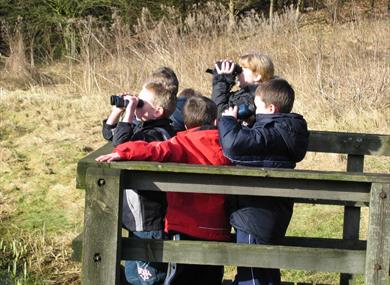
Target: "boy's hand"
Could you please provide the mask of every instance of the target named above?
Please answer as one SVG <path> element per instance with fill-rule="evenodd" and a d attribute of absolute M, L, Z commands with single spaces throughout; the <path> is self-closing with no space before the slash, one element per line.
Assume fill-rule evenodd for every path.
<path fill-rule="evenodd" d="M 233 72 L 235 65 L 235 63 L 233 61 L 229 60 L 222 60 L 220 66 L 217 62 L 215 65 L 216 70 L 218 74 L 231 74 Z"/>
<path fill-rule="evenodd" d="M 107 155 L 102 155 L 96 158 L 95 160 L 98 162 L 108 162 L 122 160 L 122 159 L 118 153 L 114 152 L 115 153 L 105 154 Z"/>
<path fill-rule="evenodd" d="M 236 120 L 237 118 L 238 107 L 236 106 L 232 107 L 230 107 L 223 112 L 222 115 L 223 116 L 231 116 L 235 118 Z"/>
<path fill-rule="evenodd" d="M 127 95 L 123 97 L 123 99 L 128 101 L 129 102 L 126 108 L 125 113 L 122 119 L 122 123 L 123 122 L 131 123 L 134 117 L 134 113 L 138 102 L 138 98 L 134 96 L 128 95 Z"/>

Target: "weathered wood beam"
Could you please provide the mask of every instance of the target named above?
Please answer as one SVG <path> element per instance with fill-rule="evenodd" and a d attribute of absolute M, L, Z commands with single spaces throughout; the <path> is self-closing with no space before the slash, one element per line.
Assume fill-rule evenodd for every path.
<path fill-rule="evenodd" d="M 82 260 L 82 285 L 111 284 L 119 284 L 119 267 L 121 247 L 121 223 L 120 203 L 122 200 L 122 189 L 121 181 L 123 177 L 120 170 L 114 169 L 103 169 L 89 168 L 86 176 L 87 190 L 85 202 L 84 232 L 83 237 Z"/>
<path fill-rule="evenodd" d="M 373 284 L 378 285 L 388 285 L 390 282 L 389 274 L 390 252 L 390 184 L 373 184 L 372 186 L 369 213 L 369 224 L 367 240 L 366 262 L 365 273 L 365 284 L 369 285 Z"/>
<path fill-rule="evenodd" d="M 365 262 L 365 250 L 350 250 L 301 247 L 239 244 L 219 242 L 195 241 L 173 241 L 130 239 L 122 239 L 122 259 L 128 259 L 183 263 L 188 264 L 231 265 L 239 265 L 247 267 L 258 267 L 290 269 L 290 268 L 306 270 L 339 272 L 341 270 L 348 273 L 363 273 Z"/>

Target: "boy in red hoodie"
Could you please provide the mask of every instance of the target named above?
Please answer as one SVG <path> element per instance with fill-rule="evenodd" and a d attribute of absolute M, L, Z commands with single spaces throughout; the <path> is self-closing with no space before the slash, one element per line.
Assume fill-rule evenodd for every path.
<path fill-rule="evenodd" d="M 187 130 L 179 133 L 168 141 L 157 141 L 148 143 L 144 141 L 127 142 L 116 147 L 112 153 L 100 156 L 96 160 L 100 162 L 109 162 L 117 160 L 143 160 L 175 162 L 195 164 L 214 165 L 227 165 L 231 162 L 224 156 L 219 141 L 218 131 L 215 126 L 217 115 L 217 108 L 214 102 L 205 96 L 196 96 L 188 98 L 183 110 L 184 122 Z M 225 196 L 217 194 L 185 193 L 168 193 L 167 198 L 168 206 L 165 221 L 165 231 L 180 239 L 229 241 L 230 237 L 230 226 L 225 214 Z M 170 267 L 167 278 L 164 284 L 174 285 L 179 284 L 221 284 L 223 276 L 223 266 L 195 265 L 178 264 Z"/>

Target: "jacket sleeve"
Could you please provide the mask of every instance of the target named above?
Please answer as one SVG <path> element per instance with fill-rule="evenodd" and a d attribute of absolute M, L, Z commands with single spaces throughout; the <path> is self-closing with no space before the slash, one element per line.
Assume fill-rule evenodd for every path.
<path fill-rule="evenodd" d="M 168 162 L 179 162 L 184 161 L 184 154 L 183 149 L 177 141 L 176 137 L 166 141 L 154 141 L 149 143 L 144 141 L 130 141 L 117 146 L 114 150 L 116 152 L 120 155 L 122 159 L 127 160 L 138 160 Z"/>
<path fill-rule="evenodd" d="M 237 156 L 253 155 L 266 152 L 272 147 L 272 136 L 277 135 L 272 133 L 273 132 L 266 128 L 250 128 L 242 126 L 234 117 L 228 116 L 222 116 L 218 123 L 218 126 L 220 138 L 221 143 L 224 154 L 229 158 Z"/>
<path fill-rule="evenodd" d="M 235 82 L 235 78 L 230 74 L 216 74 L 213 76 L 212 87 L 212 100 L 216 103 L 218 111 L 218 117 L 220 117 L 223 111 L 228 108 L 229 99 L 230 93 L 231 88 L 234 86 Z"/>
<path fill-rule="evenodd" d="M 160 131 L 154 128 L 148 128 L 146 129 L 141 130 L 143 131 L 135 132 L 134 134 L 131 138 L 132 141 L 137 141 L 141 140 L 147 142 L 159 141 L 163 141 L 166 140 Z"/>
<path fill-rule="evenodd" d="M 117 126 L 114 131 L 112 141 L 113 146 L 116 146 L 120 144 L 131 140 L 133 134 L 134 126 L 133 124 L 124 122 L 119 122 L 117 125 Z"/>
<path fill-rule="evenodd" d="M 113 133 L 117 125 L 110 125 L 105 122 L 108 120 L 103 120 L 102 128 L 102 132 L 103 138 L 109 141 L 112 141 L 113 137 Z"/>

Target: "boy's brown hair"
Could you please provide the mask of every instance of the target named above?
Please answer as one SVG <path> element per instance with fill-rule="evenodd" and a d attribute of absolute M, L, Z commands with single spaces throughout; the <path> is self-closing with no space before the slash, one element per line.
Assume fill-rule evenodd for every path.
<path fill-rule="evenodd" d="M 276 78 L 261 84 L 257 87 L 255 95 L 260 97 L 267 107 L 272 103 L 276 108 L 277 112 L 284 113 L 290 113 L 294 104 L 295 94 L 294 90 L 290 84 L 285 80 L 280 78 Z"/>
<path fill-rule="evenodd" d="M 239 63 L 241 66 L 249 69 L 256 74 L 261 75 L 260 83 L 261 82 L 265 82 L 273 78 L 274 76 L 274 66 L 272 61 L 270 57 L 266 55 L 258 53 L 250 53 L 252 54 L 247 54 L 240 56 L 239 61 Z"/>
<path fill-rule="evenodd" d="M 196 96 L 203 96 L 200 92 L 191 88 L 186 88 L 184 89 L 179 93 L 177 97 L 184 97 L 188 99 L 189 97 Z"/>
<path fill-rule="evenodd" d="M 177 95 L 179 87 L 179 82 L 177 77 L 175 73 L 171 68 L 164 66 L 159 68 L 152 72 L 151 76 L 146 80 L 146 83 L 153 82 L 160 83 L 164 85 L 166 89 L 170 92 L 175 96 Z"/>
<path fill-rule="evenodd" d="M 217 107 L 215 103 L 210 99 L 204 96 L 193 96 L 188 98 L 184 106 L 183 111 L 184 123 L 187 129 L 188 129 L 205 125 L 213 125 L 217 117 Z"/>
<path fill-rule="evenodd" d="M 167 88 L 164 84 L 152 81 L 148 81 L 144 86 L 144 88 L 152 92 L 153 92 L 154 96 L 153 101 L 153 105 L 156 107 L 161 107 L 165 110 L 161 118 L 168 118 L 174 111 L 176 107 L 176 94 L 173 94 L 171 90 Z"/>

